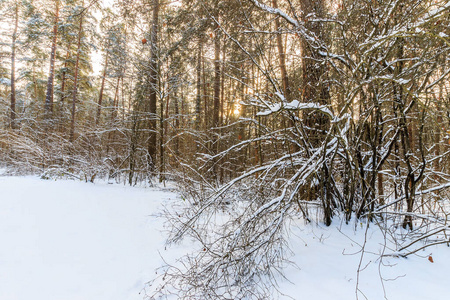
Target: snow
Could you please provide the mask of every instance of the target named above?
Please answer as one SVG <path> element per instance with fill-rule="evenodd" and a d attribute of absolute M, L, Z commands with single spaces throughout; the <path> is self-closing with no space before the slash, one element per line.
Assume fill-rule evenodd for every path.
<path fill-rule="evenodd" d="M 410 79 L 407 79 L 401 78 L 397 80 L 397 83 L 401 85 L 404 85 L 409 83 L 410 81 Z"/>
<path fill-rule="evenodd" d="M 277 8 L 273 8 L 266 5 L 255 0 L 252 0 L 253 3 L 258 7 L 272 14 L 281 16 L 282 17 L 287 21 L 296 27 L 300 27 L 300 24 L 293 18 L 292 18 L 285 13 L 281 10 Z"/>
<path fill-rule="evenodd" d="M 0 299 L 17 300 L 92 300 L 126 300 L 143 299 L 140 293 L 146 282 L 154 276 L 156 268 L 163 263 L 158 252 L 164 250 L 164 235 L 161 231 L 163 222 L 150 214 L 156 213 L 164 200 L 175 197 L 173 194 L 151 189 L 126 187 L 117 185 L 97 184 L 69 181 L 48 181 L 30 177 L 0 177 L 0 242 Z"/>
<path fill-rule="evenodd" d="M 11 80 L 7 78 L 0 78 L 0 84 L 6 85 L 7 86 L 11 86 Z"/>
<path fill-rule="evenodd" d="M 335 219 L 330 227 L 320 226 L 305 226 L 300 224 L 291 235 L 291 247 L 295 253 L 293 261 L 297 264 L 298 268 L 292 266 L 286 269 L 286 276 L 293 283 L 283 282 L 280 286 L 280 290 L 296 299 L 332 299 L 337 300 L 356 299 L 356 284 L 358 279 L 359 299 L 365 299 L 363 294 L 369 299 L 390 299 L 394 300 L 407 299 L 411 300 L 432 299 L 447 300 L 450 287 L 447 282 L 450 265 L 450 249 L 445 246 L 433 246 L 407 258 L 387 257 L 380 258 L 381 253 L 389 254 L 393 252 L 387 247 L 391 246 L 389 240 L 385 241 L 384 237 L 374 223 L 367 230 L 366 225 L 362 223 L 346 225 Z M 362 259 L 359 276 L 357 270 L 360 263 L 362 245 L 366 248 Z M 429 255 L 432 255 L 434 264 L 428 260 Z M 367 235 L 367 243 L 364 245 L 364 240 Z"/>
<path fill-rule="evenodd" d="M 155 277 L 155 269 L 163 265 L 163 258 L 172 262 L 182 254 L 195 248 L 188 242 L 173 249 L 165 250 L 164 219 L 157 217 L 163 205 L 180 201 L 175 194 L 155 188 L 138 188 L 102 183 L 93 184 L 73 181 L 59 181 L 43 180 L 33 177 L 6 177 L 0 169 L 0 299 L 17 300 L 126 300 L 143 299 L 143 289 L 148 281 Z M 305 225 L 302 220 L 293 220 L 289 241 L 294 254 L 291 259 L 298 265 L 285 268 L 287 281 L 279 280 L 279 291 L 296 299 L 328 299 L 341 300 L 356 299 L 356 284 L 368 299 L 384 299 L 384 291 L 388 299 L 405 299 L 414 300 L 429 299 L 446 300 L 450 291 L 447 276 L 450 265 L 450 249 L 443 245 L 430 247 L 406 258 L 388 256 L 381 259 L 380 254 L 394 253 L 391 242 L 383 236 L 374 223 L 367 229 L 365 224 L 351 222 L 348 226 L 336 218 L 330 227 L 319 225 Z M 428 260 L 429 255 L 433 256 L 434 264 Z M 360 250 L 363 245 L 365 250 L 364 256 Z M 363 294 L 359 293 L 359 299 L 364 299 Z"/>
<path fill-rule="evenodd" d="M 333 113 L 325 105 L 321 105 L 318 103 L 300 103 L 297 99 L 290 102 L 286 102 L 283 95 L 277 93 L 278 97 L 282 100 L 282 102 L 273 104 L 268 106 L 268 110 L 262 111 L 255 114 L 258 116 L 266 116 L 284 109 L 287 110 L 302 110 L 311 109 L 318 110 L 325 114 L 326 114 L 332 118 L 334 118 Z"/>

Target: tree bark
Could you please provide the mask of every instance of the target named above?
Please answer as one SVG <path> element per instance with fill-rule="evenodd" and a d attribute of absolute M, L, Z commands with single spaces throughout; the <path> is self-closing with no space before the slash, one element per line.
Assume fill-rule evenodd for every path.
<path fill-rule="evenodd" d="M 64 94 L 65 92 L 66 74 L 67 73 L 66 71 L 68 63 L 68 60 L 70 56 L 70 49 L 71 45 L 69 44 L 67 48 L 66 57 L 64 64 L 64 69 L 62 73 L 61 86 L 61 97 L 60 101 L 63 102 L 65 98 L 66 98 Z"/>
<path fill-rule="evenodd" d="M 280 24 L 278 16 L 275 20 L 275 26 L 279 59 L 280 68 L 282 80 L 283 88 L 284 95 L 288 102 L 290 99 L 291 93 L 290 89 L 288 76 L 286 66 L 286 55 L 283 47 L 283 43 L 281 33 L 279 32 Z M 272 3 L 274 8 L 278 8 L 277 0 L 272 0 Z"/>
<path fill-rule="evenodd" d="M 220 110 L 220 101 L 221 79 L 221 74 L 220 53 L 220 49 L 221 49 L 219 32 L 220 28 L 217 27 L 215 36 L 214 41 L 214 50 L 215 54 L 214 59 L 214 70 L 215 74 L 214 81 L 214 87 L 213 110 L 213 126 L 216 127 L 220 126 L 219 118 Z"/>
<path fill-rule="evenodd" d="M 98 125 L 100 121 L 101 111 L 102 106 L 103 94 L 105 83 L 107 69 L 108 63 L 108 53 L 106 50 L 105 64 L 102 77 L 102 81 L 100 91 L 98 103 L 97 113 L 96 120 L 96 125 Z"/>
<path fill-rule="evenodd" d="M 209 97 L 208 93 L 209 83 L 207 83 L 206 76 L 205 65 L 205 61 L 203 57 L 203 48 L 202 51 L 201 56 L 202 60 L 201 62 L 202 66 L 202 70 L 203 90 L 203 96 L 202 96 L 204 104 L 204 128 L 205 130 L 209 129 L 210 121 L 210 109 L 209 105 L 210 105 L 209 101 Z"/>
<path fill-rule="evenodd" d="M 196 70 L 197 76 L 197 84 L 196 82 L 197 87 L 196 104 L 196 114 L 195 125 L 195 129 L 198 130 L 200 129 L 201 117 L 200 118 L 201 112 L 201 68 L 202 56 L 201 58 L 202 52 L 202 42 L 203 41 L 199 40 L 198 50 L 197 57 L 197 66 Z"/>
<path fill-rule="evenodd" d="M 221 87 L 220 106 L 220 117 L 219 121 L 222 126 L 224 123 L 224 113 L 225 107 L 224 109 L 225 95 L 225 68 L 226 52 L 227 50 L 225 44 L 224 44 L 222 48 L 222 54 L 221 73 Z"/>
<path fill-rule="evenodd" d="M 179 101 L 178 96 L 176 90 L 174 94 L 174 98 L 175 118 L 175 135 L 177 135 L 180 127 L 180 123 L 179 106 Z M 180 153 L 179 148 L 180 150 L 180 145 L 179 138 L 178 136 L 175 140 L 175 155 L 178 157 Z"/>
<path fill-rule="evenodd" d="M 75 67 L 74 80 L 74 85 L 72 95 L 72 104 L 71 119 L 70 132 L 69 139 L 72 143 L 74 141 L 75 131 L 75 119 L 76 107 L 78 84 L 79 68 L 79 64 L 81 48 L 81 42 L 83 18 L 83 14 L 81 14 L 80 17 L 79 29 L 78 32 L 77 51 Z"/>
<path fill-rule="evenodd" d="M 158 41 L 159 7 L 159 0 L 154 0 L 153 7 L 152 21 L 151 36 L 151 46 L 150 69 L 150 75 L 149 112 L 149 125 L 150 133 L 148 143 L 148 153 L 150 157 L 151 162 L 150 162 L 152 171 L 155 167 L 156 155 L 157 146 L 156 148 L 157 138 L 156 130 L 157 124 L 157 117 L 156 113 L 157 103 L 158 79 Z"/>
<path fill-rule="evenodd" d="M 308 103 L 318 103 L 322 105 L 326 105 L 330 103 L 330 96 L 329 89 L 326 83 L 327 71 L 326 65 L 320 63 L 321 59 L 318 47 L 311 41 L 303 38 L 301 44 L 302 52 L 303 102 Z M 327 35 L 323 27 L 323 22 L 312 22 L 308 19 L 312 16 L 319 19 L 325 15 L 325 5 L 324 0 L 302 0 L 300 4 L 302 12 L 302 16 L 305 22 L 305 26 L 315 37 L 318 42 L 323 41 L 327 39 Z M 311 144 L 315 147 L 321 143 L 325 135 L 325 132 L 329 126 L 329 118 L 319 112 L 313 112 L 306 115 L 305 122 L 309 129 L 307 134 L 310 138 Z"/>
<path fill-rule="evenodd" d="M 119 91 L 120 81 L 121 77 L 117 77 L 117 79 L 114 96 L 113 100 L 113 104 L 111 118 L 111 124 L 114 124 L 115 120 L 116 122 L 119 106 Z"/>
<path fill-rule="evenodd" d="M 49 74 L 47 84 L 46 98 L 44 107 L 45 109 L 46 117 L 49 117 L 53 112 L 54 87 L 54 81 L 55 61 L 56 51 L 57 43 L 56 45 L 58 31 L 59 11 L 59 0 L 55 0 L 55 18 L 53 28 L 53 33 L 51 50 Z"/>
<path fill-rule="evenodd" d="M 10 126 L 12 129 L 16 128 L 16 101 L 15 78 L 15 63 L 16 49 L 16 45 L 18 25 L 18 8 L 19 10 L 18 4 L 16 4 L 15 9 L 15 18 L 14 29 L 12 37 L 12 44 L 11 49 L 12 47 L 11 56 L 11 91 L 10 98 L 11 102 L 10 106 L 11 110 L 10 115 Z"/>
<path fill-rule="evenodd" d="M 165 138 L 165 131 L 164 120 L 165 122 L 164 115 L 164 104 L 161 98 L 160 105 L 160 117 L 159 119 L 160 123 L 159 132 L 160 130 L 159 136 L 160 134 L 159 149 L 159 157 L 160 162 L 159 181 L 160 183 L 164 181 L 165 181 L 165 174 L 164 176 L 165 170 L 165 153 L 164 155 L 165 150 L 164 146 Z M 168 96 L 166 99 L 168 105 L 169 100 Z"/>

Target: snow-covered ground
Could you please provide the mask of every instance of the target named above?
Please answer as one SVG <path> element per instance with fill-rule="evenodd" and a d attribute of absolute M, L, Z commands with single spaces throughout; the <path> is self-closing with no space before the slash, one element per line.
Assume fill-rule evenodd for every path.
<path fill-rule="evenodd" d="M 389 248 L 393 243 L 386 239 L 373 223 L 368 229 L 365 224 L 356 224 L 357 230 L 355 230 L 355 223 L 348 225 L 339 224 L 339 220 L 335 220 L 330 227 L 322 226 L 303 226 L 294 230 L 291 247 L 295 253 L 293 260 L 298 267 L 291 267 L 286 270 L 286 276 L 292 283 L 281 283 L 280 290 L 297 299 L 366 299 L 375 300 L 380 299 L 403 300 L 443 300 L 450 299 L 450 285 L 448 281 L 450 270 L 450 249 L 443 245 L 431 247 L 405 258 L 385 257 L 381 258 L 381 254 L 394 253 Z M 430 256 L 434 263 L 428 261 Z M 359 289 L 357 298 L 355 292 Z M 364 247 L 364 253 L 360 250 Z"/>
<path fill-rule="evenodd" d="M 157 212 L 162 202 L 176 195 L 147 188 L 132 188 L 119 185 L 93 184 L 70 181 L 50 181 L 29 177 L 0 177 L 0 299 L 9 300 L 128 300 L 143 299 L 140 293 L 146 282 L 154 276 L 154 269 L 163 264 L 158 251 L 164 248 L 164 236 L 161 230 L 163 222 L 151 215 Z"/>
<path fill-rule="evenodd" d="M 142 290 L 147 282 L 155 276 L 155 269 L 163 264 L 162 256 L 171 259 L 190 248 L 166 251 L 164 246 L 163 219 L 156 217 L 163 204 L 178 200 L 174 194 L 151 188 L 135 188 L 103 183 L 89 184 L 83 182 L 42 180 L 34 177 L 0 177 L 0 299 L 11 300 L 135 300 L 143 298 Z M 295 253 L 293 259 L 299 268 L 289 267 L 285 271 L 290 282 L 281 282 L 278 289 L 296 299 L 328 299 L 341 300 L 355 299 L 356 282 L 368 299 L 384 299 L 383 283 L 388 299 L 400 300 L 449 299 L 450 289 L 448 278 L 450 267 L 450 249 L 444 246 L 430 248 L 406 259 L 386 258 L 380 261 L 378 253 L 383 250 L 384 238 L 372 225 L 367 232 L 367 250 L 362 259 L 360 250 L 366 235 L 366 230 L 357 223 L 358 231 L 353 226 L 340 225 L 338 220 L 327 228 L 317 225 L 303 226 L 301 221 L 291 235 L 292 249 Z M 427 260 L 431 252 L 434 263 Z M 357 277 L 358 264 L 362 270 Z M 361 292 L 358 299 L 365 299 Z"/>

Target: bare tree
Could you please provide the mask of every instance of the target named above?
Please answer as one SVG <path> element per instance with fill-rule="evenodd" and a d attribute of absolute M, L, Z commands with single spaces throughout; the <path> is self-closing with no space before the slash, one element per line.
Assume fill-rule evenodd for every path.
<path fill-rule="evenodd" d="M 382 221 L 388 219 L 398 226 L 413 229 L 414 220 L 421 220 L 424 231 L 419 239 L 401 245 L 395 255 L 409 255 L 417 250 L 408 250 L 434 232 L 446 230 L 447 213 L 437 214 L 426 208 L 432 201 L 430 193 L 448 188 L 448 184 L 433 184 L 424 181 L 427 169 L 433 160 L 433 154 L 427 151 L 434 141 L 425 138 L 431 109 L 429 93 L 450 74 L 448 63 L 443 71 L 436 67 L 442 53 L 450 51 L 446 42 L 437 37 L 431 41 L 424 32 L 436 31 L 449 16 L 448 5 L 438 4 L 432 9 L 421 1 L 407 2 L 348 1 L 337 14 L 327 14 L 323 1 L 303 1 L 300 13 L 287 3 L 289 13 L 277 7 L 271 7 L 261 1 L 252 0 L 253 7 L 241 6 L 247 26 L 245 40 L 216 20 L 223 33 L 262 75 L 267 90 L 257 89 L 257 85 L 238 77 L 235 81 L 252 91 L 246 104 L 255 113 L 251 116 L 232 125 L 238 133 L 244 123 L 256 124 L 245 139 L 240 139 L 224 150 L 196 161 L 199 167 L 186 166 L 188 177 L 182 180 L 185 203 L 174 211 L 169 209 L 166 214 L 173 227 L 169 242 L 180 242 L 185 236 L 196 240 L 199 250 L 182 258 L 179 264 L 168 266 L 164 273 L 165 282 L 154 281 L 157 296 L 173 293 L 185 299 L 265 298 L 290 253 L 287 244 L 290 219 L 300 217 L 313 222 L 312 212 L 322 212 L 324 224 L 330 225 L 334 214 L 345 214 L 347 221 L 354 217 L 386 226 Z M 268 31 L 265 22 L 254 22 L 251 14 L 284 20 L 287 34 L 300 38 L 302 66 L 301 99 L 287 99 L 281 79 L 273 70 L 279 56 L 261 55 L 266 35 L 278 33 Z M 265 156 L 263 164 L 250 166 L 234 174 L 229 181 L 217 187 L 208 175 L 209 166 L 236 156 L 259 141 Z M 248 39 L 255 41 L 258 51 L 253 52 Z M 420 196 L 427 200 L 420 207 L 415 199 Z M 396 197 L 394 181 L 402 187 Z M 368 11 L 374 13 L 359 24 Z M 419 111 L 412 109 L 417 105 L 424 109 Z M 287 145 L 297 145 L 295 152 Z"/>

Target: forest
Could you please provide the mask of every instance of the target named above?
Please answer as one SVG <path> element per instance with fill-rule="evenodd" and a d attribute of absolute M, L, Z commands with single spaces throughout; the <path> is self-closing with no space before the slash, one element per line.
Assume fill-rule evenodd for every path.
<path fill-rule="evenodd" d="M 166 282 L 155 291 L 154 298 L 175 290 L 186 299 L 264 299 L 270 288 L 270 279 L 283 269 L 289 255 L 286 245 L 291 220 L 295 218 L 330 225 L 338 219 L 347 223 L 362 222 L 377 226 L 399 244 L 388 255 L 406 257 L 426 247 L 449 243 L 450 185 L 450 1 L 445 0 L 112 0 L 0 0 L 0 163 L 11 174 L 36 174 L 46 179 L 67 178 L 89 182 L 108 180 L 127 185 L 175 183 L 183 203 L 164 212 L 170 227 L 168 243 L 177 243 L 188 237 L 201 245 L 201 251 L 181 258 L 186 269 L 168 266 L 164 275 Z M 409 236 L 408 243 L 401 243 L 401 237 Z"/>

